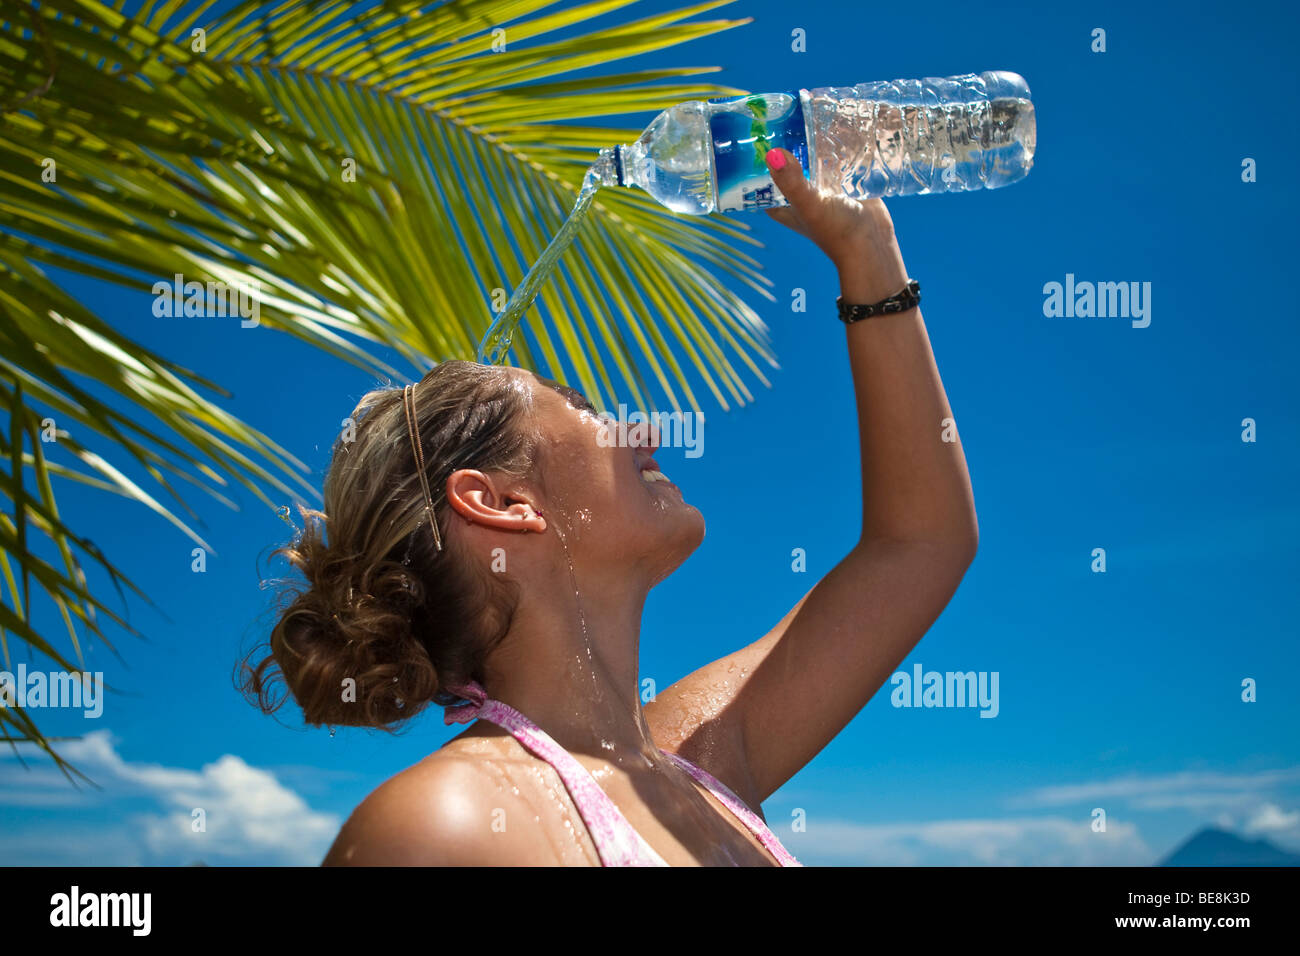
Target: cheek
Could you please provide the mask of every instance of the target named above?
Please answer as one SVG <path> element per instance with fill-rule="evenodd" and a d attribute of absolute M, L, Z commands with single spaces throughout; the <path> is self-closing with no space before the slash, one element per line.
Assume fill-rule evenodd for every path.
<path fill-rule="evenodd" d="M 629 540 L 638 534 L 638 530 L 646 524 L 646 509 L 650 504 L 638 476 L 634 474 L 627 449 L 609 448 L 600 450 L 600 454 L 590 461 L 584 494 L 590 509 L 598 518 L 603 518 L 608 527 L 618 536 Z"/>
<path fill-rule="evenodd" d="M 615 455 L 620 450 L 626 450 L 627 444 L 625 432 L 617 421 L 584 412 L 582 421 L 586 434 L 586 440 L 595 451 L 604 455 Z"/>
<path fill-rule="evenodd" d="M 581 419 L 583 427 L 573 452 L 574 460 L 583 463 L 581 480 L 592 486 L 592 490 L 604 498 L 626 497 L 630 490 L 629 476 L 633 478 L 630 453 L 617 425 L 590 413 L 583 413 Z"/>
<path fill-rule="evenodd" d="M 629 494 L 636 489 L 628 480 L 631 469 L 625 458 L 628 450 L 615 447 L 603 447 L 597 443 L 598 423 L 571 433 L 564 442 L 555 444 L 549 452 L 548 485 L 549 496 L 556 505 L 567 511 L 583 510 L 613 517 L 610 513 L 626 506 Z"/>

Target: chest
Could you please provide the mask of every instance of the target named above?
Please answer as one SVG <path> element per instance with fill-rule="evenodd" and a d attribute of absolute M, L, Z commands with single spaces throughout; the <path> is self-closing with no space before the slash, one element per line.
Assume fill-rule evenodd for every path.
<path fill-rule="evenodd" d="M 629 775 L 585 759 L 580 761 L 617 811 L 617 825 L 628 825 L 671 866 L 771 866 L 779 864 L 745 823 L 703 784 L 670 764 Z M 550 833 L 543 836 L 550 843 L 572 836 L 591 865 L 601 864 L 587 821 L 557 773 L 546 764 L 539 775 L 545 782 L 545 792 L 533 791 L 532 802 L 557 811 L 551 816 Z M 537 823 L 541 826 L 546 817 L 539 813 Z M 588 805 L 584 806 L 589 816 L 595 811 Z"/>

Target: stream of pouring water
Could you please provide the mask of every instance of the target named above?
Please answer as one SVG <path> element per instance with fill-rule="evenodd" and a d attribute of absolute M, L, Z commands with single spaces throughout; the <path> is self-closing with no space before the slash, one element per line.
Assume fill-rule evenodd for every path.
<path fill-rule="evenodd" d="M 612 153 L 606 152 L 587 171 L 577 199 L 569 216 L 513 294 L 503 310 L 490 325 L 479 346 L 477 360 L 480 364 L 497 365 L 504 363 L 514 334 L 522 319 L 523 315 L 555 268 L 555 264 L 574 239 L 599 188 L 612 181 L 614 174 Z"/>

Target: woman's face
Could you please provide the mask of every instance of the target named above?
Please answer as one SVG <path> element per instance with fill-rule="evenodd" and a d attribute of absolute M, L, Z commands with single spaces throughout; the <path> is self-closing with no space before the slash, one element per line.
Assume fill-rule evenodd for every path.
<path fill-rule="evenodd" d="M 654 477 L 665 470 L 654 457 L 661 437 L 647 424 L 633 427 L 602 415 L 575 389 L 519 369 L 520 385 L 531 389 L 534 421 L 541 438 L 538 452 L 545 503 L 540 505 L 551 527 L 557 525 L 575 563 L 603 569 L 616 568 L 623 574 L 635 567 L 646 571 L 653 585 L 669 575 L 703 540 L 705 528 L 702 513 L 685 502 L 677 484 Z"/>

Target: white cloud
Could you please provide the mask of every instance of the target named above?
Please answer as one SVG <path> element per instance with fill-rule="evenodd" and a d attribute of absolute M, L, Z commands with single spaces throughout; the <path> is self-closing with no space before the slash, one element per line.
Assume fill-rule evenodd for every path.
<path fill-rule="evenodd" d="M 1244 823 L 1243 828 L 1248 834 L 1281 835 L 1295 835 L 1295 831 L 1300 830 L 1300 811 L 1284 812 L 1274 804 L 1268 803 L 1257 808 L 1254 814 Z"/>
<path fill-rule="evenodd" d="M 1224 829 L 1267 838 L 1285 847 L 1294 848 L 1300 843 L 1300 811 L 1283 812 L 1278 802 L 1287 803 L 1300 782 L 1300 766 L 1247 773 L 1226 773 L 1210 771 L 1188 771 L 1159 775 L 1134 775 L 1061 786 L 1040 788 L 1009 801 L 1009 806 L 1036 807 L 1071 805 L 1082 806 L 1123 807 L 1127 812 L 1182 810 L 1209 821 Z"/>
<path fill-rule="evenodd" d="M 1300 766 L 1282 769 L 1241 774 L 1195 771 L 1149 776 L 1138 775 L 1060 786 L 1040 788 L 1012 801 L 1012 805 L 1026 807 L 1057 806 L 1115 800 L 1150 809 L 1163 809 L 1172 807 L 1240 809 L 1243 805 L 1257 802 L 1263 793 L 1300 783 Z"/>
<path fill-rule="evenodd" d="M 161 811 L 136 814 L 126 821 L 133 837 L 160 862 L 187 863 L 197 859 L 210 863 L 255 862 L 318 865 L 342 823 L 336 815 L 314 811 L 299 794 L 281 784 L 271 772 L 251 766 L 239 757 L 229 753 L 197 770 L 122 760 L 110 731 L 102 730 L 60 745 L 61 756 L 105 788 L 106 797 L 145 797 Z M 98 790 L 73 791 L 60 774 L 56 780 L 47 772 L 24 780 L 24 771 L 4 775 L 0 803 L 45 807 L 68 802 L 67 793 L 80 793 L 79 802 L 94 806 Z M 91 842 L 81 864 L 112 865 L 113 861 L 102 861 Z M 197 833 L 191 828 L 195 808 L 204 811 L 206 831 Z"/>
<path fill-rule="evenodd" d="M 806 833 L 782 834 L 781 839 L 799 859 L 825 865 L 866 865 L 911 866 L 920 865 L 1047 866 L 1150 865 L 1155 857 L 1132 823 L 1110 824 L 1104 834 L 1092 831 L 1089 819 L 1051 818 L 971 819 L 876 825 L 862 825 L 839 821 L 819 822 L 810 818 Z"/>
<path fill-rule="evenodd" d="M 1135 796 L 1124 801 L 1135 809 L 1156 810 L 1179 809 L 1209 812 L 1217 810 L 1223 811 L 1240 810 L 1258 805 L 1259 797 L 1257 793 L 1245 792 L 1194 792 L 1190 793 L 1159 793 L 1142 796 Z"/>

